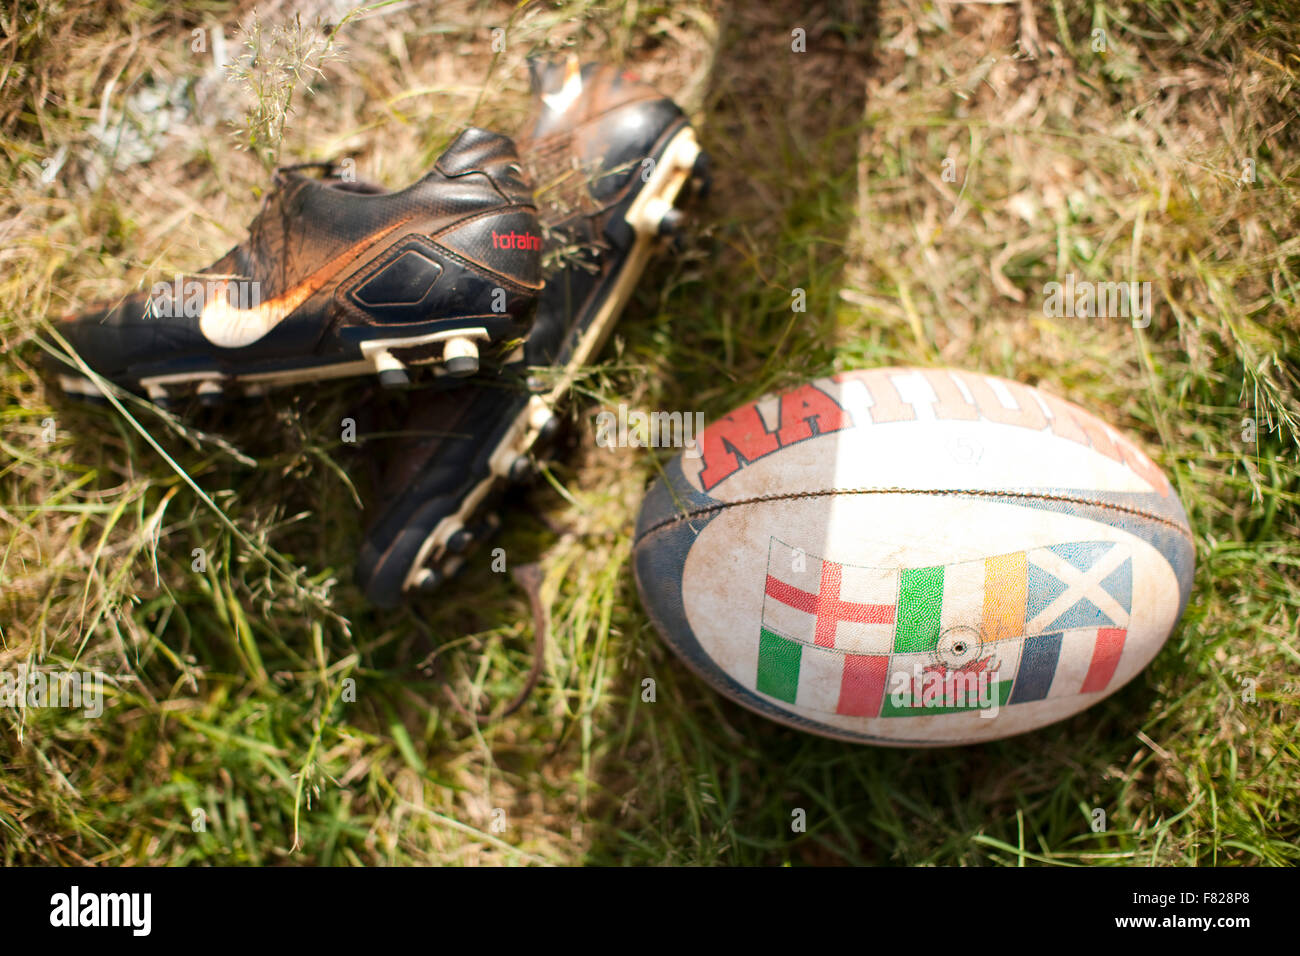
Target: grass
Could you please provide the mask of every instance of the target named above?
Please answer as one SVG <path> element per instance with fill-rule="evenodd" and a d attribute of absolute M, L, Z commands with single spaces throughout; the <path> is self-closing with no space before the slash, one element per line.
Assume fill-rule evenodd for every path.
<path fill-rule="evenodd" d="M 1300 29 L 1283 3 L 827 4 L 795 19 L 775 4 L 389 5 L 355 13 L 337 32 L 290 33 L 292 50 L 323 50 L 289 89 L 264 79 L 272 99 L 227 81 L 192 40 L 219 23 L 236 54 L 251 23 L 217 2 L 179 10 L 162 3 L 19 3 L 0 30 L 0 665 L 102 670 L 108 682 L 105 710 L 0 709 L 0 860 L 5 863 L 1294 865 L 1300 853 Z M 764 391 L 837 369 L 898 363 L 953 364 L 1040 384 L 1084 405 L 1143 441 L 1186 503 L 1198 541 L 1196 588 L 1187 614 L 1153 665 L 1120 693 L 1072 720 L 1003 743 L 921 752 L 855 748 L 783 729 L 722 700 L 673 659 L 639 607 L 627 562 L 640 497 L 656 460 L 593 448 L 589 419 L 598 405 L 700 410 L 711 418 Z M 509 512 L 498 543 L 513 564 L 539 560 L 552 629 L 545 672 L 530 702 L 508 720 L 473 728 L 447 700 L 504 702 L 521 686 L 532 638 L 527 599 L 485 556 L 449 589 L 395 613 L 368 607 L 351 580 L 369 482 L 365 448 L 341 442 L 341 424 L 369 401 L 370 385 L 354 382 L 278 394 L 216 413 L 176 416 L 126 400 L 119 409 L 68 403 L 37 369 L 47 318 L 214 259 L 243 236 L 267 176 L 261 162 L 353 158 L 359 179 L 406 184 L 466 123 L 516 130 L 525 109 L 528 52 L 574 46 L 586 55 L 631 63 L 686 104 L 716 162 L 715 189 L 683 254 L 658 260 L 600 365 L 582 384 L 579 442 Z M 1154 284 L 1157 315 L 1144 331 L 1117 320 L 1049 318 L 1041 310 L 1044 284 L 1074 273 Z M 346 11 L 313 4 L 263 9 L 263 39 L 340 21 Z M 805 30 L 807 53 L 790 53 L 791 30 Z M 492 27 L 507 27 L 504 51 L 492 50 Z"/>

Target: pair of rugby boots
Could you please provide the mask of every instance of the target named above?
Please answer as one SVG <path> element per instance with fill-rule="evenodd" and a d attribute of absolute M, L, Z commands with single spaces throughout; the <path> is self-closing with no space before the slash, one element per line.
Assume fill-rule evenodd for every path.
<path fill-rule="evenodd" d="M 392 607 L 409 594 L 430 591 L 457 571 L 472 545 L 495 530 L 500 497 L 547 456 L 559 425 L 555 411 L 579 370 L 596 358 L 659 240 L 681 229 L 680 203 L 708 187 L 707 161 L 683 112 L 668 98 L 621 69 L 568 60 L 531 63 L 534 112 L 517 143 L 488 129 L 466 128 L 421 180 L 398 192 L 348 180 L 330 165 L 281 168 L 247 239 L 207 269 L 55 324 L 70 353 L 56 371 L 64 391 L 95 399 L 113 384 L 161 402 L 195 398 L 208 404 L 277 387 L 345 376 L 374 375 L 383 386 L 421 385 L 411 391 L 403 440 L 384 463 L 358 566 L 358 580 L 373 603 Z"/>

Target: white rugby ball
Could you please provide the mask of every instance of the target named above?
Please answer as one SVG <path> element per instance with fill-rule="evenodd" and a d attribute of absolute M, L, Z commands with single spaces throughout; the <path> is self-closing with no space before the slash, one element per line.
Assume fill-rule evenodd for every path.
<path fill-rule="evenodd" d="M 748 708 L 801 730 L 850 741 L 897 747 L 978 743 L 1033 730 L 1081 711 L 1130 681 L 1157 654 L 1187 603 L 1193 578 L 1194 546 L 1185 511 L 1160 469 L 1126 437 L 1072 403 L 1016 382 L 958 370 L 887 368 L 839 374 L 746 405 L 710 425 L 649 490 L 636 529 L 633 565 L 642 602 L 663 638 L 709 685 Z"/>

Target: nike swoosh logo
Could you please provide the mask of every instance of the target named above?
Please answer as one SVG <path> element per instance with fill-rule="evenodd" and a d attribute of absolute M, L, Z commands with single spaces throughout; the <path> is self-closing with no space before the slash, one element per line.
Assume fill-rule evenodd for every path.
<path fill-rule="evenodd" d="M 231 305 L 230 280 L 222 280 L 205 303 L 199 317 L 199 328 L 204 337 L 216 347 L 238 348 L 250 345 L 261 339 L 362 254 L 396 229 L 411 220 L 407 218 L 394 223 L 360 243 L 345 250 L 296 285 L 275 297 L 248 308 Z"/>

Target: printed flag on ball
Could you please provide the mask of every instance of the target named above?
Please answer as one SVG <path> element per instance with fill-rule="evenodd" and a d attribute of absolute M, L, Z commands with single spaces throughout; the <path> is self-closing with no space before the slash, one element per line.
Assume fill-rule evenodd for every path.
<path fill-rule="evenodd" d="M 996 701 L 999 706 L 1103 691 L 1112 679 L 1123 650 L 1132 604 L 1132 559 L 1126 547 L 1106 540 L 1073 542 L 941 566 L 914 568 L 878 568 L 839 563 L 803 552 L 773 537 L 769 549 L 755 689 L 781 701 L 818 711 L 860 717 L 918 716 L 976 709 Z"/>

